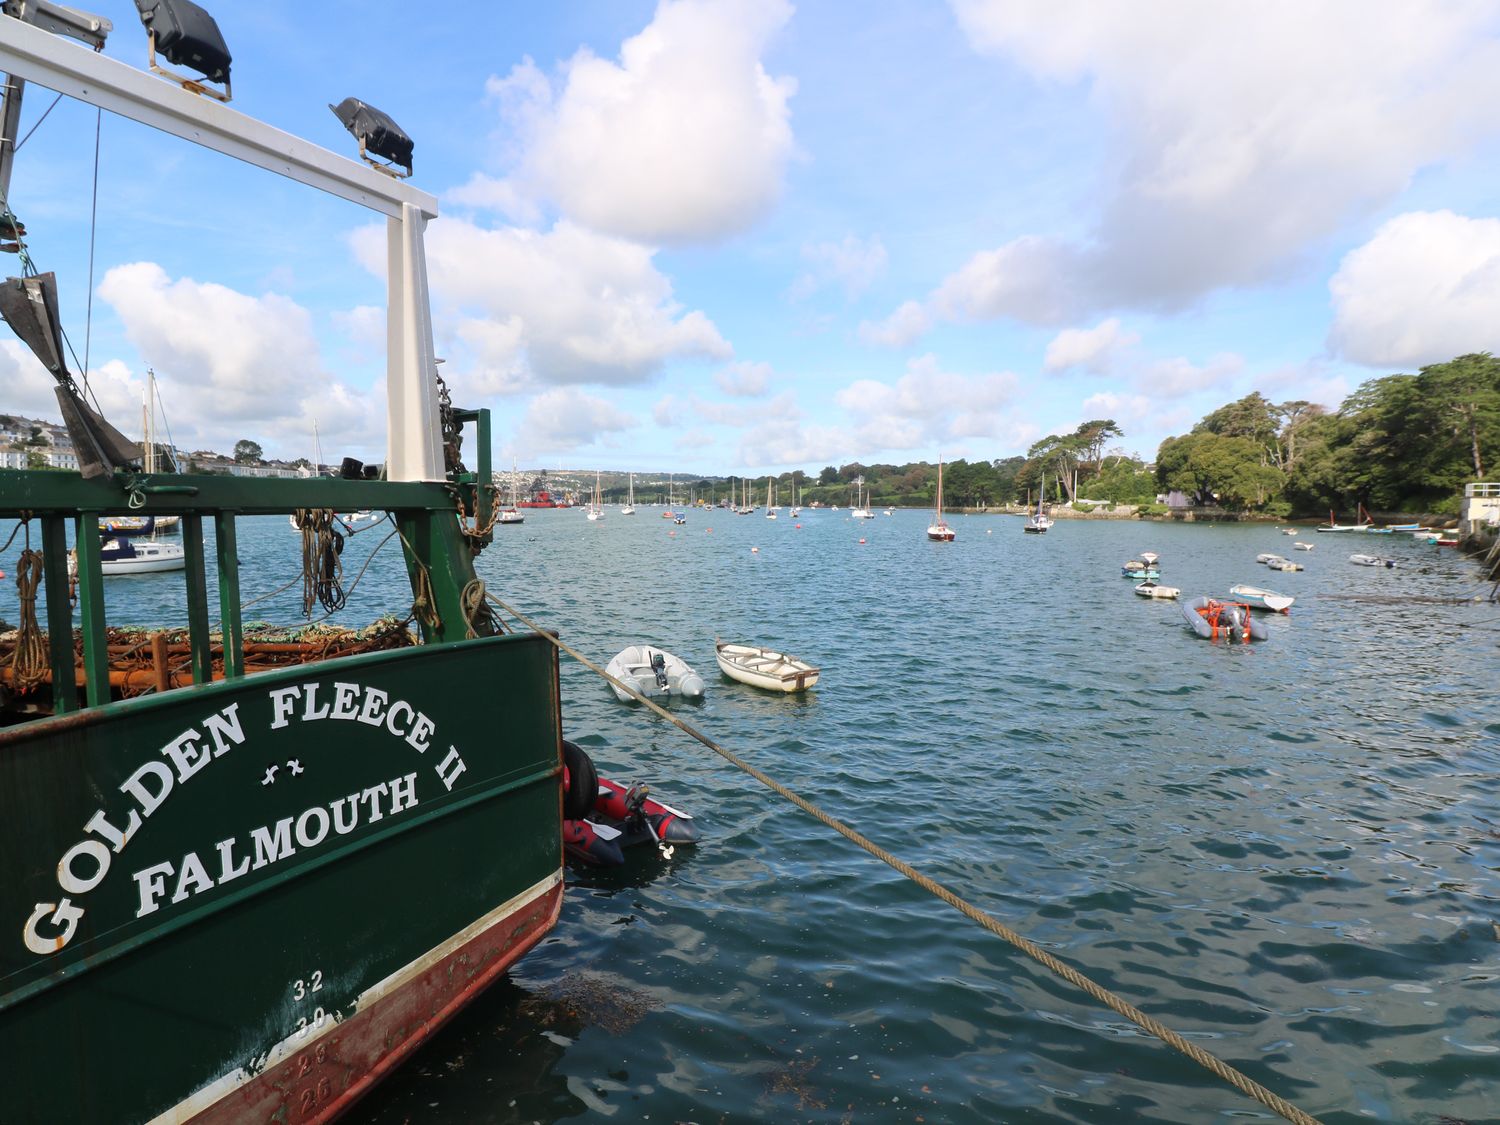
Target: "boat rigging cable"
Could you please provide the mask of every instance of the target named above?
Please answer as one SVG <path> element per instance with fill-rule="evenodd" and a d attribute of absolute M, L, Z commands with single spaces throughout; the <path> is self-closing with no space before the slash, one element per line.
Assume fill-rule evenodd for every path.
<path fill-rule="evenodd" d="M 613 676 L 493 594 L 486 595 L 491 601 L 564 652 L 711 750 L 929 892 L 1076 987 L 1286 1119 L 1299 1125 L 1320 1125 L 1318 1120 L 1099 984 L 943 886 L 791 790 Z"/>

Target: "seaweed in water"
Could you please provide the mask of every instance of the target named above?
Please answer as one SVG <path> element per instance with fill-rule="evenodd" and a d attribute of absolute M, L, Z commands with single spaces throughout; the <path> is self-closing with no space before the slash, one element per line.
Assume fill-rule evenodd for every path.
<path fill-rule="evenodd" d="M 644 1018 L 646 1014 L 661 1007 L 661 1002 L 648 993 L 630 988 L 618 981 L 594 974 L 571 974 L 548 986 L 542 993 L 547 999 L 566 1005 L 578 1020 L 615 1035 L 625 1034 Z"/>
<path fill-rule="evenodd" d="M 809 1060 L 793 1060 L 778 1070 L 772 1071 L 767 1078 L 771 1094 L 791 1094 L 797 1096 L 797 1109 L 823 1109 L 827 1105 L 816 1096 L 816 1090 L 808 1080 L 811 1072 L 819 1063 L 819 1059 L 815 1057 Z"/>

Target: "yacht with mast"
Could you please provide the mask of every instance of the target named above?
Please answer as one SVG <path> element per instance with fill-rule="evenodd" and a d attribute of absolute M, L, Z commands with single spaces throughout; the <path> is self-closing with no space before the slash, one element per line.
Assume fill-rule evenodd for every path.
<path fill-rule="evenodd" d="M 596 478 L 592 496 L 587 509 L 587 519 L 591 521 L 598 521 L 604 519 L 604 512 L 600 484 L 600 471 L 596 470 Z"/>
<path fill-rule="evenodd" d="M 516 463 L 513 459 L 513 466 L 509 481 L 509 487 L 510 495 L 508 504 L 497 512 L 496 520 L 497 524 L 519 524 L 524 522 L 525 516 L 518 508 L 519 490 L 519 478 Z"/>
<path fill-rule="evenodd" d="M 855 478 L 856 492 L 856 503 L 850 510 L 850 517 L 857 519 L 874 519 L 874 512 L 868 507 L 868 498 L 864 491 L 865 479 L 862 474 Z"/>
<path fill-rule="evenodd" d="M 938 465 L 938 471 L 935 500 L 935 517 L 932 523 L 927 527 L 927 538 L 934 541 L 951 542 L 955 541 L 955 532 L 946 522 L 943 515 L 943 463 L 940 455 Z"/>

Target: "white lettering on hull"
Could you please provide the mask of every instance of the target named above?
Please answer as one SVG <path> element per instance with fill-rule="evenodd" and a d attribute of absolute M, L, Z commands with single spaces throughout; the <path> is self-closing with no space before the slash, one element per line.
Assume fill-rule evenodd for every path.
<path fill-rule="evenodd" d="M 83 825 L 83 838 L 69 847 L 57 864 L 57 884 L 64 895 L 55 903 L 38 903 L 22 928 L 22 943 L 32 952 L 44 956 L 61 950 L 74 936 L 85 910 L 65 896 L 85 895 L 105 880 L 113 862 L 172 793 L 247 739 L 237 700 L 166 741 L 155 759 L 143 761 L 117 789 L 130 802 L 123 812 L 100 808 Z M 216 873 L 193 852 L 175 863 L 163 861 L 133 873 L 141 906 L 138 917 L 158 910 L 174 876 L 169 902 L 177 903 L 246 874 L 284 860 L 301 848 L 315 848 L 331 836 L 341 836 L 416 805 L 415 772 L 365 789 L 253 830 L 246 838 L 219 841 Z M 437 731 L 436 723 L 418 708 L 380 689 L 355 683 L 312 681 L 270 689 L 271 731 L 309 722 L 355 722 L 387 733 L 425 756 Z M 451 791 L 467 764 L 453 745 L 434 771 L 446 791 Z M 330 687 L 320 700 L 319 688 Z"/>
<path fill-rule="evenodd" d="M 324 843 L 331 836 L 347 835 L 360 825 L 362 814 L 369 823 L 415 808 L 418 803 L 415 786 L 417 774 L 413 772 L 328 803 L 250 830 L 244 851 L 255 856 L 242 855 L 237 866 L 233 860 L 237 840 L 233 838 L 218 843 L 218 873 L 214 876 L 196 852 L 190 852 L 178 863 L 163 861 L 133 873 L 139 897 L 137 919 L 153 913 L 162 907 L 168 880 L 175 875 L 177 880 L 170 902 L 176 904 L 241 876 L 248 870 L 256 870 L 282 862 L 302 850 L 310 850 Z M 354 809 L 347 820 L 338 813 L 345 806 Z"/>

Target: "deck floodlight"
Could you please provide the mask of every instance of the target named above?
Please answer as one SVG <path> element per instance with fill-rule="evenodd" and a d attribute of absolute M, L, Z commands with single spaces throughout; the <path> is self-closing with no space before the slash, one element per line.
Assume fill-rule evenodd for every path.
<path fill-rule="evenodd" d="M 361 157 L 378 169 L 402 178 L 411 175 L 414 141 L 385 113 L 356 98 L 350 97 L 337 104 L 328 106 L 359 143 Z M 404 176 L 396 171 L 392 164 L 405 169 Z M 390 162 L 386 164 L 378 163 L 376 158 Z"/>
<path fill-rule="evenodd" d="M 180 83 L 187 89 L 226 102 L 230 100 L 230 74 L 231 56 L 216 22 L 210 14 L 190 0 L 134 0 L 149 37 L 150 69 Z M 195 70 L 204 77 L 200 80 L 169 72 L 156 63 L 157 50 L 172 64 Z M 223 85 L 222 92 L 203 85 L 203 81 Z"/>

